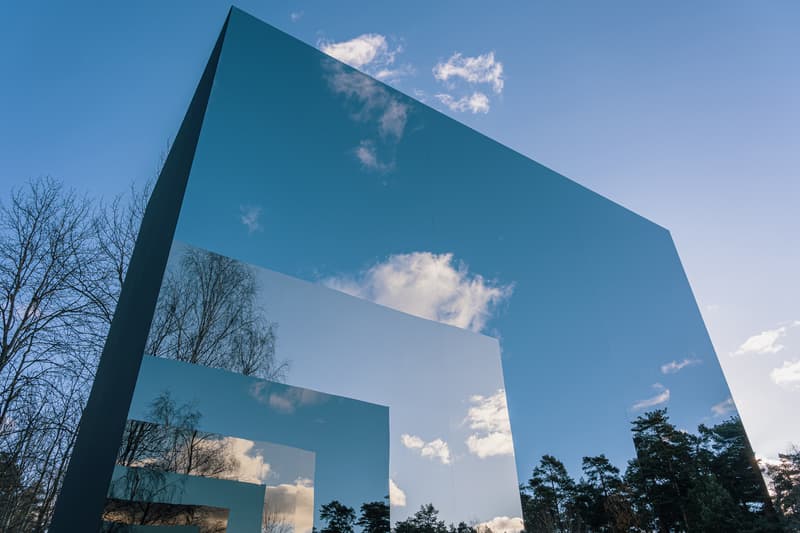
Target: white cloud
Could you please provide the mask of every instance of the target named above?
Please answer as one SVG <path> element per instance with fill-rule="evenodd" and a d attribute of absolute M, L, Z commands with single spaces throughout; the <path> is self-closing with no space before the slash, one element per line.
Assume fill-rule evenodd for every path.
<path fill-rule="evenodd" d="M 353 150 L 363 167 L 370 170 L 390 170 L 394 165 L 394 161 L 382 162 L 377 155 L 378 142 L 391 153 L 398 142 L 402 139 L 407 124 L 409 107 L 376 81 L 358 72 L 347 71 L 340 64 L 327 64 L 328 73 L 327 77 L 329 85 L 333 91 L 346 97 L 355 103 L 352 118 L 357 121 L 375 125 L 376 138 L 364 140 Z"/>
<path fill-rule="evenodd" d="M 394 97 L 386 89 L 374 80 L 360 73 L 346 70 L 341 65 L 331 62 L 326 64 L 328 71 L 327 79 L 330 87 L 334 92 L 345 96 L 355 101 L 357 105 L 353 118 L 360 121 L 365 122 L 375 119 L 375 115 L 379 116 Z"/>
<path fill-rule="evenodd" d="M 772 381 L 778 385 L 792 388 L 796 388 L 800 387 L 800 359 L 793 361 L 785 361 L 781 367 L 773 369 L 770 374 Z"/>
<path fill-rule="evenodd" d="M 785 347 L 777 341 L 784 337 L 789 329 L 800 325 L 800 321 L 795 321 L 789 324 L 780 326 L 774 329 L 764 331 L 747 339 L 733 355 L 756 354 L 771 354 L 778 353 Z"/>
<path fill-rule="evenodd" d="M 367 122 L 374 120 L 377 124 L 378 133 L 383 137 L 395 140 L 402 138 L 407 120 L 408 107 L 383 87 L 373 80 L 356 72 L 346 72 L 340 69 L 329 78 L 332 89 L 336 92 L 355 100 L 359 105 L 353 117 L 358 121 Z"/>
<path fill-rule="evenodd" d="M 394 62 L 394 56 L 395 52 L 389 50 L 386 38 L 382 35 L 369 33 L 371 34 L 364 34 L 347 41 L 337 42 L 320 42 L 319 45 L 321 50 L 325 53 L 355 68 L 360 68 L 379 59 L 381 59 L 390 64 Z"/>
<path fill-rule="evenodd" d="M 437 438 L 432 441 L 426 442 L 416 435 L 403 434 L 401 437 L 401 443 L 407 448 L 414 450 L 419 450 L 420 456 L 438 460 L 443 464 L 448 465 L 451 461 L 449 447 L 444 440 Z"/>
<path fill-rule="evenodd" d="M 510 432 L 510 425 L 507 407 L 507 402 L 504 389 L 498 389 L 495 394 L 490 396 L 474 395 L 470 397 L 471 406 L 468 411 L 467 418 L 471 429 L 476 430 L 490 432 Z"/>
<path fill-rule="evenodd" d="M 271 468 L 269 464 L 265 462 L 264 455 L 260 452 L 255 450 L 255 442 L 251 440 L 243 439 L 232 437 L 225 437 L 224 440 L 226 448 L 226 452 L 238 462 L 238 469 L 236 479 L 242 482 L 265 485 L 270 474 Z"/>
<path fill-rule="evenodd" d="M 384 136 L 392 137 L 398 139 L 402 137 L 407 120 L 408 107 L 395 98 L 389 98 L 384 110 L 379 119 L 379 132 Z"/>
<path fill-rule="evenodd" d="M 664 374 L 671 374 L 676 373 L 686 367 L 695 365 L 700 363 L 701 361 L 697 359 L 690 359 L 686 358 L 681 361 L 674 360 L 661 366 L 661 372 Z"/>
<path fill-rule="evenodd" d="M 384 163 L 379 160 L 376 147 L 375 142 L 370 140 L 362 140 L 357 148 L 355 148 L 354 153 L 357 158 L 366 170 L 385 171 L 391 168 L 391 163 Z"/>
<path fill-rule="evenodd" d="M 511 433 L 492 432 L 484 435 L 472 434 L 467 438 L 466 443 L 470 452 L 482 459 L 487 457 L 513 454 L 513 445 Z"/>
<path fill-rule="evenodd" d="M 479 92 L 475 92 L 471 95 L 456 99 L 449 94 L 440 93 L 434 96 L 451 110 L 461 112 L 470 111 L 474 114 L 481 113 L 487 113 L 490 109 L 489 98 L 483 93 Z"/>
<path fill-rule="evenodd" d="M 300 20 L 304 15 L 304 11 L 297 11 L 295 12 L 291 12 L 290 15 L 290 19 L 292 22 L 296 22 Z"/>
<path fill-rule="evenodd" d="M 670 398 L 670 391 L 659 383 L 655 383 L 653 387 L 656 391 L 660 391 L 654 396 L 637 402 L 632 406 L 632 410 L 641 410 L 661 405 L 668 402 Z"/>
<path fill-rule="evenodd" d="M 524 530 L 523 520 L 517 517 L 498 516 L 486 522 L 479 523 L 475 527 L 478 532 L 484 532 L 489 530 L 493 533 L 517 533 Z"/>
<path fill-rule="evenodd" d="M 421 455 L 424 457 L 428 457 L 433 459 L 437 459 L 444 465 L 450 464 L 450 451 L 447 443 L 441 439 L 438 438 L 426 443 L 421 450 Z"/>
<path fill-rule="evenodd" d="M 310 533 L 313 531 L 314 509 L 314 489 L 313 482 L 309 479 L 299 479 L 295 481 L 296 498 L 295 505 L 295 524 L 294 533 Z"/>
<path fill-rule="evenodd" d="M 397 485 L 393 479 L 389 479 L 389 487 L 390 505 L 394 507 L 406 507 L 406 495 L 404 491 Z"/>
<path fill-rule="evenodd" d="M 275 411 L 285 414 L 294 414 L 299 408 L 323 403 L 328 400 L 325 394 L 313 390 L 296 387 L 286 388 L 282 386 L 276 386 L 265 381 L 258 381 L 251 386 L 249 392 L 251 396 L 259 402 L 268 406 Z"/>
<path fill-rule="evenodd" d="M 379 263 L 362 272 L 356 278 L 336 277 L 323 280 L 324 284 L 337 290 L 362 298 L 417 316 L 475 331 L 482 330 L 496 306 L 512 294 L 512 285 L 505 286 L 485 280 L 481 275 L 470 273 L 466 265 L 455 263 L 451 253 L 435 254 L 429 252 L 415 252 L 408 254 L 391 255 L 385 262 Z"/>
<path fill-rule="evenodd" d="M 260 223 L 260 217 L 262 212 L 262 208 L 258 206 L 252 206 L 242 205 L 240 208 L 240 222 L 247 227 L 249 233 L 253 233 L 262 230 L 262 227 Z"/>
<path fill-rule="evenodd" d="M 371 75 L 377 79 L 386 83 L 396 82 L 402 78 L 413 75 L 416 72 L 412 65 L 405 64 L 407 65 L 402 65 L 395 68 L 379 68 L 372 71 Z"/>
<path fill-rule="evenodd" d="M 502 455 L 513 455 L 513 444 L 505 392 L 502 388 L 491 396 L 474 395 L 470 399 L 472 405 L 469 409 L 466 420 L 474 433 L 467 438 L 466 443 L 470 452 L 481 458 Z"/>
<path fill-rule="evenodd" d="M 711 410 L 715 416 L 722 416 L 736 411 L 735 405 L 731 397 L 730 397 L 725 400 L 719 403 L 712 406 Z"/>
<path fill-rule="evenodd" d="M 504 84 L 502 63 L 496 60 L 493 52 L 473 57 L 465 57 L 460 53 L 455 53 L 445 62 L 437 63 L 433 69 L 434 76 L 437 80 L 446 82 L 452 78 L 460 78 L 470 83 L 486 83 L 491 85 L 496 94 L 502 92 Z"/>
<path fill-rule="evenodd" d="M 424 441 L 420 437 L 407 434 L 401 434 L 401 441 L 404 446 L 411 449 L 420 449 L 425 445 Z"/>
<path fill-rule="evenodd" d="M 279 394 L 274 393 L 269 395 L 268 404 L 274 409 L 281 412 L 288 413 L 292 413 L 295 411 L 295 407 L 293 403 L 290 398 L 283 396 Z"/>
<path fill-rule="evenodd" d="M 299 478 L 292 484 L 283 484 L 275 486 L 267 486 L 266 491 L 264 515 L 277 526 L 284 525 L 293 526 L 291 530 L 295 533 L 310 533 L 313 527 L 314 509 L 314 491 L 313 482 L 309 479 Z"/>
<path fill-rule="evenodd" d="M 347 41 L 337 42 L 320 41 L 318 45 L 321 50 L 328 55 L 385 82 L 394 82 L 415 73 L 415 69 L 410 64 L 395 65 L 396 57 L 403 51 L 403 47 L 399 45 L 392 47 L 386 37 L 380 34 L 368 33 Z"/>
<path fill-rule="evenodd" d="M 438 62 L 433 69 L 433 74 L 436 80 L 442 82 L 451 90 L 456 88 L 455 80 L 461 80 L 467 82 L 472 88 L 476 84 L 488 84 L 496 94 L 500 94 L 504 88 L 503 69 L 502 63 L 496 60 L 493 52 L 473 57 L 466 57 L 457 52 L 445 62 Z M 488 113 L 490 109 L 490 98 L 483 92 L 471 90 L 470 93 L 457 96 L 446 93 L 439 93 L 434 96 L 450 110 L 455 112 Z"/>

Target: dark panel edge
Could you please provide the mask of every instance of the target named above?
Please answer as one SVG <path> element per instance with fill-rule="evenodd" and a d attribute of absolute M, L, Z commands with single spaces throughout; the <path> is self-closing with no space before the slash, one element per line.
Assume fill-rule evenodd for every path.
<path fill-rule="evenodd" d="M 173 238 L 219 58 L 231 14 L 229 11 L 188 109 L 148 202 L 109 332 L 104 346 L 88 401 L 83 413 L 75 445 L 56 505 L 50 531 L 54 533 L 94 532 L 99 530 L 107 493 L 137 379 L 145 345 Z"/>

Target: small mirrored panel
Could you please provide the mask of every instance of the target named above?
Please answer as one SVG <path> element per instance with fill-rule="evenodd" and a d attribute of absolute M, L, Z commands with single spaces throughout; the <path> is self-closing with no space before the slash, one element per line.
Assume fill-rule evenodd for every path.
<path fill-rule="evenodd" d="M 171 503 L 163 503 L 109 499 L 104 514 L 104 522 L 101 531 L 106 533 L 144 532 L 149 531 L 173 533 L 177 532 L 196 533 L 226 533 L 228 529 L 228 509 L 194 505 L 183 505 Z M 135 525 L 142 522 L 150 522 L 150 525 Z"/>
<path fill-rule="evenodd" d="M 129 468 L 117 466 L 114 472 L 103 517 L 105 531 L 125 530 L 129 526 L 157 528 L 172 526 L 191 526 L 203 533 L 259 531 L 262 526 L 261 510 L 263 506 L 264 488 L 254 484 L 238 483 L 195 475 L 180 474 L 146 466 Z"/>
<path fill-rule="evenodd" d="M 323 504 L 317 502 L 336 501 L 354 507 L 366 502 L 383 502 L 388 490 L 388 411 L 385 407 L 163 357 L 144 357 L 113 481 L 110 487 L 104 521 L 115 524 L 168 525 L 182 521 L 207 531 L 221 526 L 222 512 L 197 512 L 198 507 L 225 510 L 225 531 L 265 531 L 285 533 L 310 533 Z"/>
<path fill-rule="evenodd" d="M 323 492 L 327 463 L 330 446 L 351 457 L 353 438 L 343 444 L 341 430 L 316 432 L 307 439 L 291 432 L 309 420 L 293 417 L 296 397 L 278 390 L 313 390 L 389 407 L 390 426 L 384 435 L 390 459 L 383 474 L 384 493 L 368 501 L 379 504 L 388 492 L 393 526 L 400 533 L 449 524 L 459 530 L 520 531 L 555 531 L 698 530 L 772 527 L 772 511 L 751 449 L 668 231 L 253 18 L 234 9 L 229 20 L 203 121 L 147 350 L 160 358 L 146 361 L 136 396 L 142 410 L 167 386 L 179 399 L 202 403 L 203 420 L 215 420 L 205 431 L 300 448 L 315 452 L 315 526 L 360 515 L 372 476 L 351 477 L 335 491 Z M 244 376 L 260 376 L 268 392 L 256 435 L 229 414 L 255 407 Z M 166 357 L 175 374 L 146 370 Z M 371 444 L 383 446 L 370 427 Z"/>

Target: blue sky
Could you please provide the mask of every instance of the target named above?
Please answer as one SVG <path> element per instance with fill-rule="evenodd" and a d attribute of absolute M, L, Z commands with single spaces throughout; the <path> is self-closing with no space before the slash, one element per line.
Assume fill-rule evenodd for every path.
<path fill-rule="evenodd" d="M 736 400 L 758 453 L 773 455 L 790 439 L 800 441 L 794 364 L 800 359 L 800 341 L 793 323 L 800 317 L 798 224 L 800 113 L 800 75 L 796 66 L 800 9 L 792 2 L 741 2 L 646 4 L 632 2 L 603 5 L 527 4 L 495 6 L 479 3 L 406 3 L 395 5 L 352 2 L 346 9 L 332 3 L 242 2 L 240 7 L 309 43 L 342 42 L 368 33 L 384 35 L 393 50 L 403 46 L 395 61 L 416 72 L 394 84 L 411 95 L 416 88 L 430 95 L 448 88 L 433 77 L 432 68 L 458 52 L 469 58 L 492 52 L 503 65 L 503 92 L 483 89 L 491 100 L 489 113 L 455 112 L 432 100 L 438 108 L 482 132 L 670 229 L 697 297 Z M 35 3 L 4 5 L 0 64 L 5 82 L 0 86 L 0 179 L 4 185 L 18 185 L 31 176 L 51 174 L 77 187 L 107 194 L 123 191 L 130 180 L 150 178 L 167 143 L 176 130 L 229 5 L 212 1 L 110 5 L 98 2 L 78 5 Z M 496 275 L 471 264 L 487 277 Z"/>

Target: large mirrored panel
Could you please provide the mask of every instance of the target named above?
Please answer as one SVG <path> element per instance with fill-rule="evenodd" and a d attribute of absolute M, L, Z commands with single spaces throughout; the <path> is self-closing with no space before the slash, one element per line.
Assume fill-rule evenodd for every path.
<path fill-rule="evenodd" d="M 385 335 L 404 326 L 383 329 L 373 356 L 357 359 L 367 375 L 416 373 L 417 384 L 404 393 L 414 402 L 428 379 L 440 381 L 452 419 L 396 429 L 392 412 L 392 478 L 406 494 L 406 509 L 392 508 L 392 517 L 406 518 L 425 502 L 447 510 L 447 521 L 470 521 L 471 506 L 458 507 L 469 481 L 454 477 L 450 488 L 421 500 L 399 481 L 402 470 L 395 471 L 396 432 L 406 436 L 398 449 L 428 461 L 431 477 L 443 466 L 445 425 L 453 431 L 475 431 L 478 439 L 494 439 L 499 427 L 470 417 L 507 398 L 512 427 L 518 480 L 525 485 L 522 496 L 529 529 L 546 531 L 573 528 L 705 529 L 723 517 L 738 524 L 772 527 L 771 510 L 736 410 L 668 231 L 407 97 L 236 10 L 228 24 L 175 235 L 179 241 L 246 263 L 330 286 L 404 311 L 500 338 L 504 375 L 484 373 L 481 387 L 458 389 L 460 381 L 476 363 L 466 350 L 448 361 L 445 349 L 423 360 L 394 350 Z M 376 401 L 363 379 L 347 380 L 353 366 L 334 374 L 289 352 L 290 333 L 286 333 L 289 382 Z M 345 302 L 332 329 L 333 348 L 367 342 L 374 328 L 351 326 Z M 484 466 L 509 454 L 478 456 L 467 447 L 464 455 L 487 480 L 503 470 Z M 308 286 L 295 299 L 309 324 L 323 303 L 307 303 L 319 291 Z M 453 447 L 460 435 L 447 443 L 453 477 L 460 460 Z M 520 496 L 502 493 L 496 509 L 509 509 Z M 303 332 L 310 339 L 321 335 L 316 325 Z M 276 313 L 279 330 L 292 327 Z M 340 389 L 328 382 L 333 374 L 342 380 Z M 513 529 L 498 519 L 494 528 Z M 517 517 L 512 509 L 496 516 Z M 393 367 L 375 366 L 391 358 Z M 355 356 L 342 349 L 335 357 Z"/>

